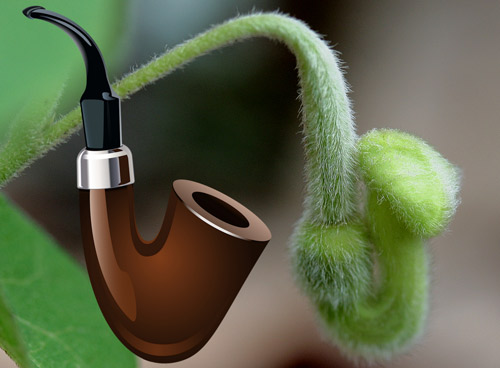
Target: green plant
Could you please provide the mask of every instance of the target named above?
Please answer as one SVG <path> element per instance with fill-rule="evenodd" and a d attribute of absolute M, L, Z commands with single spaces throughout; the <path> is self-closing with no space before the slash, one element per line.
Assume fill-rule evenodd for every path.
<path fill-rule="evenodd" d="M 322 40 L 302 22 L 279 14 L 254 14 L 230 20 L 174 48 L 118 81 L 113 87 L 121 97 L 127 97 L 204 53 L 250 37 L 265 37 L 283 42 L 296 56 L 301 91 L 304 140 L 306 159 L 306 197 L 304 203 L 304 214 L 294 233 L 291 246 L 292 262 L 296 279 L 317 306 L 320 315 L 332 337 L 350 353 L 368 359 L 385 358 L 404 350 L 421 331 L 427 308 L 427 256 L 424 247 L 425 239 L 438 234 L 445 227 L 456 207 L 458 186 L 458 171 L 430 147 L 418 139 L 403 133 L 385 130 L 370 132 L 360 140 L 356 137 L 346 86 L 336 56 Z M 24 134 L 12 135 L 0 152 L 0 181 L 4 183 L 34 160 L 65 139 L 80 127 L 80 114 L 77 108 L 54 123 L 46 124 L 29 137 Z M 363 210 L 359 207 L 364 197 L 359 189 L 358 172 L 366 185 L 367 200 Z M 23 361 L 12 344 L 1 343 L 21 365 Z M 374 254 L 378 255 L 380 278 L 373 277 Z M 19 142 L 23 142 L 24 151 L 19 149 Z M 12 244 L 18 239 L 9 239 L 7 244 Z M 13 209 L 6 209 L 7 218 Z"/>
<path fill-rule="evenodd" d="M 62 251 L 52 238 L 30 220 L 1 194 L 0 202 L 0 345 L 20 367 L 93 367 L 117 365 L 126 368 L 137 366 L 135 357 L 116 338 L 107 325 L 96 303 L 86 272 L 72 259 Z M 4 88 L 0 89 L 0 164 L 3 184 L 6 178 L 15 176 L 28 162 L 38 155 L 37 142 L 49 148 L 47 130 L 53 126 L 58 107 L 73 106 L 81 93 L 74 79 L 83 75 L 81 57 L 76 47 L 61 34 L 47 27 L 35 27 L 22 15 L 21 10 L 32 3 L 26 0 L 2 2 L 0 16 L 1 39 L 0 46 L 0 74 Z M 44 5 L 59 9 L 64 12 L 76 14 L 77 19 L 85 23 L 101 45 L 104 53 L 108 53 L 117 38 L 123 2 L 115 0 L 108 1 L 90 0 L 83 2 L 70 2 L 62 0 L 45 0 Z"/>

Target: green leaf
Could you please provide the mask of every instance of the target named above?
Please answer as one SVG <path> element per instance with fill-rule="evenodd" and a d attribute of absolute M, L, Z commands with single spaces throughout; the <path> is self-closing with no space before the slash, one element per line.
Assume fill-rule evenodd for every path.
<path fill-rule="evenodd" d="M 11 177 L 16 171 L 8 169 L 17 166 L 24 169 L 39 153 L 39 146 L 46 147 L 47 129 L 53 122 L 57 105 L 62 110 L 68 110 L 77 101 L 85 83 L 85 67 L 78 49 L 70 38 L 55 26 L 27 19 L 21 12 L 26 6 L 37 5 L 31 0 L 2 2 L 2 8 L 0 12 L 0 79 L 2 83 L 0 90 L 0 144 L 2 152 L 0 167 L 6 167 L 7 176 Z M 42 5 L 48 9 L 64 14 L 84 26 L 100 46 L 105 58 L 107 53 L 114 48 L 118 34 L 120 21 L 124 7 L 123 2 L 116 0 L 109 1 L 89 0 L 83 1 L 45 0 Z"/>
<path fill-rule="evenodd" d="M 106 323 L 95 300 L 87 274 L 67 255 L 37 226 L 11 205 L 4 197 L 0 195 L 0 251 L 1 255 L 0 260 L 0 345 L 20 367 L 136 367 L 135 356 L 126 349 L 114 335 Z"/>

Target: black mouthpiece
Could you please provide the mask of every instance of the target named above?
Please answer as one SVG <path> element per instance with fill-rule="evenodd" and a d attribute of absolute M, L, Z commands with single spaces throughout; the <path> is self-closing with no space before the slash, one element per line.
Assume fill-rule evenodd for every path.
<path fill-rule="evenodd" d="M 31 12 L 38 9 L 42 10 L 46 9 L 40 6 L 32 6 L 23 10 L 23 14 L 27 17 L 31 19 L 34 19 L 31 16 Z"/>
<path fill-rule="evenodd" d="M 59 27 L 71 37 L 80 49 L 86 66 L 87 76 L 87 86 L 80 100 L 87 150 L 107 150 L 120 147 L 122 143 L 121 138 L 121 123 L 120 100 L 110 85 L 102 55 L 95 42 L 86 31 L 69 19 L 57 13 L 46 10 L 40 6 L 32 6 L 23 10 L 23 14 L 30 19 L 39 19 L 47 21 Z"/>

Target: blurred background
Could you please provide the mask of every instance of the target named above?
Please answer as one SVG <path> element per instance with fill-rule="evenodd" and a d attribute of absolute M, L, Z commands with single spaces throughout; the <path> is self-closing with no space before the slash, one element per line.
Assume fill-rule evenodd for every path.
<path fill-rule="evenodd" d="M 307 2 L 296 0 L 214 0 L 205 2 L 190 0 L 133 0 L 126 16 L 121 51 L 113 62 L 113 80 L 169 48 L 226 19 L 255 10 L 278 10 L 304 20 L 340 52 L 350 82 L 359 135 L 373 128 L 396 128 L 420 136 L 463 170 L 462 203 L 448 233 L 431 241 L 432 267 L 432 295 L 428 328 L 422 339 L 410 353 L 381 366 L 388 367 L 497 367 L 500 344 L 500 250 L 499 212 L 500 112 L 500 2 L 488 1 L 349 1 Z M 284 47 L 263 39 L 249 40 L 203 57 L 123 102 L 123 138 L 134 154 L 136 177 L 136 208 L 139 227 L 146 238 L 152 238 L 161 225 L 172 181 L 179 178 L 195 180 L 221 190 L 250 208 L 266 222 L 274 236 L 261 257 L 215 335 L 197 355 L 172 367 L 271 367 L 282 368 L 315 367 L 352 367 L 323 336 L 316 324 L 312 307 L 292 282 L 288 261 L 287 240 L 301 212 L 303 169 L 295 59 Z M 6 187 L 7 194 L 83 264 L 76 183 L 76 155 L 85 143 L 81 132 L 37 162 Z M 0 358 L 0 367 L 14 366 L 5 356 Z M 143 360 L 142 367 L 160 366 Z"/>

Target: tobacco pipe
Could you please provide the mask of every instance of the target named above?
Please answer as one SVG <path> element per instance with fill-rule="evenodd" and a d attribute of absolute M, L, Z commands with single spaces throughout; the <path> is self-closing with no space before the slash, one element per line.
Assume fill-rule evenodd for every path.
<path fill-rule="evenodd" d="M 212 188 L 189 180 L 174 180 L 165 216 L 159 234 L 151 241 L 144 240 L 138 232 L 135 218 L 133 185 L 135 181 L 131 151 L 122 143 L 121 132 L 120 99 L 109 83 L 103 58 L 94 40 L 80 26 L 66 18 L 37 5 L 22 11 L 28 18 L 45 20 L 59 27 L 71 36 L 80 49 L 86 65 L 87 85 L 80 101 L 86 146 L 77 157 L 77 185 L 79 192 L 82 238 L 89 277 L 100 308 L 110 327 L 123 344 L 136 354 L 148 360 L 159 362 L 175 362 L 189 357 L 199 351 L 215 332 L 251 270 L 271 237 L 269 229 L 256 215 L 235 200 Z"/>

